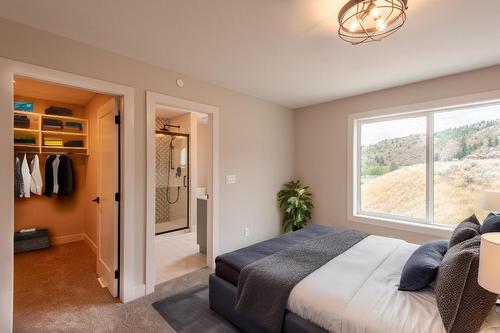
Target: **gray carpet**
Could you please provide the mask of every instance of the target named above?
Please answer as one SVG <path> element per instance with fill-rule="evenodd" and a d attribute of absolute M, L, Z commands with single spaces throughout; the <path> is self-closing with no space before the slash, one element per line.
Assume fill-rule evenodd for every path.
<path fill-rule="evenodd" d="M 208 299 L 209 295 L 208 286 L 204 284 L 192 288 L 183 292 L 154 303 L 153 306 L 170 325 L 179 333 L 197 333 L 201 332 L 216 333 L 237 333 L 241 331 L 209 308 L 209 303 Z"/>

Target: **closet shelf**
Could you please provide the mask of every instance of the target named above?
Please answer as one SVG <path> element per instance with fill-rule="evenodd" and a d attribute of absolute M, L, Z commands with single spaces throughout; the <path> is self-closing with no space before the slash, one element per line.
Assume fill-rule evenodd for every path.
<path fill-rule="evenodd" d="M 14 127 L 14 131 L 17 132 L 33 133 L 37 133 L 40 131 L 36 129 L 22 128 L 18 128 Z"/>
<path fill-rule="evenodd" d="M 21 115 L 29 117 L 31 120 L 32 125 L 36 125 L 36 129 L 30 128 L 24 128 L 14 127 L 14 133 L 18 135 L 30 133 L 37 137 L 36 144 L 14 144 L 15 151 L 23 152 L 29 149 L 36 153 L 45 154 L 52 152 L 69 153 L 74 154 L 89 155 L 88 144 L 89 144 L 88 135 L 88 120 L 82 118 L 43 114 L 39 113 L 13 110 L 14 115 Z M 42 127 L 43 119 L 56 119 L 62 122 L 78 122 L 82 124 L 82 131 L 66 131 L 62 130 L 58 131 L 48 130 L 43 130 Z M 50 146 L 43 145 L 43 140 L 45 135 L 48 136 L 60 137 L 65 142 L 82 138 L 78 140 L 83 141 L 83 147 Z"/>
<path fill-rule="evenodd" d="M 41 130 L 42 134 L 60 135 L 75 136 L 82 136 L 86 137 L 87 135 L 86 133 L 74 132 L 55 131 L 48 130 Z"/>

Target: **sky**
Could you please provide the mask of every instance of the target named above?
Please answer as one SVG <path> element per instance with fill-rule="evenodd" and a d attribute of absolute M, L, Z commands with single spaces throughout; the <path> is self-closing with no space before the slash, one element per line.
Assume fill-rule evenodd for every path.
<path fill-rule="evenodd" d="M 416 134 L 426 134 L 426 117 L 416 117 L 410 118 L 362 124 L 361 142 L 362 146 L 366 146 L 377 143 L 386 139 L 398 138 Z M 438 132 L 446 129 L 458 127 L 483 121 L 484 120 L 500 120 L 500 105 L 493 105 L 491 106 L 486 106 L 470 108 L 464 110 L 452 111 L 438 112 L 434 114 L 434 131 Z"/>

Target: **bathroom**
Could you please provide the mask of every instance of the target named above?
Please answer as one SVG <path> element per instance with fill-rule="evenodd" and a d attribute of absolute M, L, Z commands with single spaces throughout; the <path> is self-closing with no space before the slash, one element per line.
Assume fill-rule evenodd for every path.
<path fill-rule="evenodd" d="M 156 108 L 156 128 L 155 145 L 156 160 L 155 221 L 155 241 L 156 283 L 161 283 L 206 266 L 207 222 L 207 185 L 209 166 L 210 142 L 208 116 L 204 114 L 164 108 Z"/>

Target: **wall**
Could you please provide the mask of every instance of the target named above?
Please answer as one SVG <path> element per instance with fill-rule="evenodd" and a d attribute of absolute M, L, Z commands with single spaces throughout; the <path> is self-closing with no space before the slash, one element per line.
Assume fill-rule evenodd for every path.
<path fill-rule="evenodd" d="M 140 290 L 144 283 L 145 256 L 146 146 L 146 110 L 145 92 L 149 90 L 220 107 L 220 169 L 221 179 L 216 180 L 220 186 L 220 252 L 231 250 L 278 235 L 280 231 L 279 210 L 276 203 L 276 193 L 282 184 L 293 177 L 293 111 L 286 108 L 166 70 L 105 51 L 74 41 L 0 18 L 0 57 L 7 58 L 121 84 L 135 88 L 134 104 L 135 144 L 135 182 L 135 224 L 133 232 L 134 271 L 132 284 Z M 0 278 L 1 314 L 0 322 L 10 322 L 10 318 L 5 315 L 11 313 L 12 259 L 10 255 L 0 257 L 6 267 Z M 4 212 L 6 226 L 0 229 L 0 244 L 7 244 L 2 249 L 8 252 L 11 248 L 12 238 L 8 221 L 12 221 L 12 186 L 7 186 L 0 194 L 0 211 Z M 11 127 L 11 114 L 1 117 L 0 128 L 0 155 L 10 156 L 11 134 L 6 126 Z M 0 72 L 0 97 L 7 99 L 11 96 L 11 78 Z M 225 185 L 222 178 L 227 174 L 235 174 L 238 178 L 237 184 Z M 184 81 L 184 88 L 177 87 L 175 80 L 181 76 Z M 244 237 L 244 226 L 250 226 L 250 236 Z M 10 161 L 2 161 L 2 168 L 11 168 Z M 12 179 L 2 179 L 2 184 L 12 185 Z M 9 109 L 7 105 L 2 105 L 4 112 Z"/>
<path fill-rule="evenodd" d="M 94 251 L 96 250 L 97 238 L 97 227 L 98 207 L 96 203 L 91 200 L 95 199 L 98 195 L 98 152 L 100 148 L 97 141 L 98 133 L 97 114 L 99 109 L 114 97 L 108 95 L 96 94 L 96 96 L 91 99 L 85 107 L 84 111 L 89 122 L 89 155 L 87 159 L 86 182 L 85 180 L 84 217 L 83 231 L 87 242 Z"/>
<path fill-rule="evenodd" d="M 488 68 L 385 90 L 308 107 L 297 110 L 295 116 L 295 158 L 296 175 L 305 183 L 310 185 L 314 196 L 315 208 L 313 212 L 313 222 L 342 227 L 359 229 L 372 233 L 399 237 L 417 243 L 426 241 L 432 237 L 410 232 L 406 232 L 347 221 L 347 123 L 349 114 L 366 111 L 425 102 L 441 99 L 467 95 L 500 89 L 500 66 Z"/>
<path fill-rule="evenodd" d="M 208 123 L 198 122 L 197 125 L 198 136 L 197 141 L 197 156 L 198 160 L 197 166 L 198 186 L 207 188 L 208 184 L 209 156 L 210 152 L 210 131 Z"/>

